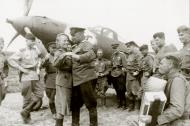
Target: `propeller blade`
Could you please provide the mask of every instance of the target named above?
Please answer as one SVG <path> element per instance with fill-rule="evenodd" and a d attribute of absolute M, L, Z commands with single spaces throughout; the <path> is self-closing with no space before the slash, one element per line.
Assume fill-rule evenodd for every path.
<path fill-rule="evenodd" d="M 13 37 L 9 43 L 8 42 L 7 49 L 12 43 L 20 34 L 17 32 Z"/>
<path fill-rule="evenodd" d="M 28 16 L 29 13 L 33 2 L 33 0 L 25 0 L 24 9 L 24 16 Z"/>

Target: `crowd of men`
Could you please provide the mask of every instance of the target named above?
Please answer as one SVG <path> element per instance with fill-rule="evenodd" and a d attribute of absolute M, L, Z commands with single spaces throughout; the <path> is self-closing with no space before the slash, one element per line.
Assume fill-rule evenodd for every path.
<path fill-rule="evenodd" d="M 48 53 L 44 58 L 35 44 L 36 37 L 32 33 L 28 33 L 25 35 L 27 48 L 21 49 L 19 53 L 14 54 L 6 60 L 1 50 L 0 55 L 1 69 L 0 100 L 2 102 L 5 88 L 3 81 L 5 77 L 3 68 L 5 61 L 8 61 L 9 65 L 16 68 L 20 71 L 20 79 L 22 86 L 23 106 L 21 113 L 24 123 L 29 123 L 31 119 L 30 114 L 32 112 L 35 105 L 42 100 L 44 88 L 42 84 L 40 84 L 38 69 L 45 68 L 46 72 L 45 81 L 45 91 L 49 101 L 49 106 L 53 116 L 56 120 L 55 126 L 63 126 L 64 116 L 72 115 L 72 126 L 80 126 L 80 109 L 84 103 L 89 112 L 90 126 L 98 126 L 97 99 L 100 98 L 101 104 L 106 106 L 106 91 L 112 85 L 116 92 L 117 98 L 117 108 L 130 111 L 139 110 L 140 108 L 140 103 L 144 92 L 151 90 L 152 87 L 147 87 L 146 83 L 149 77 L 153 76 L 162 79 L 167 80 L 167 84 L 164 92 L 167 98 L 167 102 L 162 114 L 158 116 L 157 125 L 162 126 L 188 126 L 190 118 L 190 28 L 186 26 L 179 26 L 177 30 L 179 38 L 183 45 L 183 48 L 178 51 L 174 45 L 168 45 L 165 41 L 165 34 L 162 32 L 155 33 L 150 43 L 154 52 L 149 52 L 148 45 L 139 46 L 133 41 L 125 43 L 126 49 L 125 53 L 119 50 L 119 43 L 113 43 L 112 45 L 113 53 L 110 60 L 104 58 L 104 51 L 100 48 L 95 50 L 92 44 L 85 39 L 84 28 L 73 27 L 69 30 L 72 37 L 70 41 L 69 36 L 63 33 L 58 34 L 55 42 L 50 42 L 48 45 Z M 4 43 L 3 39 L 0 39 L 0 49 L 2 50 Z M 148 120 L 151 121 L 151 116 Z"/>

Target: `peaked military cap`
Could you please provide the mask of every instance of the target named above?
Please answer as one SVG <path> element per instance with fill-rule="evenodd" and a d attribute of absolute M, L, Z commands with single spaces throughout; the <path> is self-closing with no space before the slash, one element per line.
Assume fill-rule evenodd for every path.
<path fill-rule="evenodd" d="M 56 37 L 58 38 L 60 36 L 66 36 L 68 38 L 70 37 L 66 34 L 64 33 L 59 33 L 59 35 L 58 33 Z"/>
<path fill-rule="evenodd" d="M 54 42 L 49 42 L 47 45 L 47 47 L 54 45 L 56 46 L 56 43 Z"/>
<path fill-rule="evenodd" d="M 115 49 L 119 46 L 119 43 L 115 43 L 111 44 L 112 48 Z"/>
<path fill-rule="evenodd" d="M 130 41 L 124 44 L 127 46 L 132 46 L 139 47 L 134 41 Z"/>
<path fill-rule="evenodd" d="M 25 36 L 26 39 L 31 40 L 35 40 L 35 36 L 33 34 L 29 33 L 28 32 Z"/>
<path fill-rule="evenodd" d="M 73 35 L 79 32 L 84 32 L 85 30 L 85 28 L 75 27 L 71 27 L 70 30 L 70 34 Z"/>
<path fill-rule="evenodd" d="M 147 49 L 148 49 L 148 45 L 145 44 L 140 47 L 140 51 Z"/>

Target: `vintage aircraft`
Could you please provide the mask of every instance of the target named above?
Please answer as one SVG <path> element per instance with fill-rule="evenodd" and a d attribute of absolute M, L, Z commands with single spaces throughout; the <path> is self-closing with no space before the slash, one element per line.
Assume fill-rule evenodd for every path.
<path fill-rule="evenodd" d="M 19 18 L 13 19 L 7 19 L 7 22 L 11 24 L 17 32 L 8 45 L 9 46 L 14 40 L 18 35 L 22 35 L 24 37 L 26 33 L 27 32 L 23 29 L 26 27 L 29 28 L 32 33 L 39 39 L 40 39 L 45 47 L 47 47 L 47 44 L 50 42 L 55 41 L 56 35 L 60 33 L 65 33 L 69 35 L 70 33 L 69 31 L 71 26 L 65 23 L 60 22 L 46 17 L 36 16 L 28 16 L 32 3 L 33 0 L 25 0 L 25 7 L 24 16 Z M 106 58 L 110 58 L 110 57 L 113 52 L 112 47 L 111 49 L 111 44 L 117 42 L 115 43 L 120 43 L 119 49 L 124 52 L 126 51 L 126 47 L 124 43 L 124 41 L 120 41 L 117 33 L 109 28 L 103 27 L 87 27 L 85 31 L 86 37 L 93 45 L 94 43 L 95 48 L 102 48 L 104 51 L 104 55 Z"/>

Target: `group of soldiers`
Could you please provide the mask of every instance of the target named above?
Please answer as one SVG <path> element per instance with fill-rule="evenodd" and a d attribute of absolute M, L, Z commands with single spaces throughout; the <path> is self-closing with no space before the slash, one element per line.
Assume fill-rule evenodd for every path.
<path fill-rule="evenodd" d="M 64 116 L 72 115 L 72 126 L 80 126 L 80 109 L 84 103 L 89 112 L 90 126 L 98 126 L 97 102 L 97 98 L 100 98 L 101 104 L 106 106 L 106 92 L 108 88 L 113 86 L 116 92 L 117 98 L 117 108 L 128 109 L 128 111 L 138 110 L 140 107 L 140 103 L 143 95 L 146 91 L 150 91 L 152 87 L 148 87 L 146 83 L 149 77 L 153 76 L 162 79 L 167 80 L 167 84 L 165 90 L 167 101 L 166 105 L 162 114 L 158 116 L 157 125 L 162 126 L 187 126 L 190 118 L 190 28 L 186 26 L 180 26 L 177 30 L 179 38 L 183 45 L 182 49 L 178 51 L 174 45 L 166 45 L 165 38 L 165 34 L 162 32 L 155 33 L 150 43 L 154 52 L 149 52 L 148 45 L 139 46 L 133 41 L 125 43 L 126 49 L 125 53 L 119 50 L 119 43 L 113 43 L 112 45 L 113 53 L 110 60 L 104 58 L 104 52 L 101 48 L 95 49 L 93 45 L 85 39 L 84 28 L 74 27 L 70 28 L 71 40 L 70 40 L 69 36 L 63 33 L 58 34 L 55 42 L 50 42 L 48 45 L 48 54 L 43 57 L 41 52 L 36 45 L 36 38 L 32 33 L 28 33 L 25 35 L 27 48 L 21 49 L 19 53 L 14 54 L 6 60 L 3 54 L 1 50 L 1 68 L 0 101 L 2 101 L 5 88 L 3 81 L 5 76 L 3 70 L 4 64 L 7 60 L 10 66 L 17 68 L 20 72 L 20 79 L 22 86 L 23 106 L 21 113 L 24 123 L 29 123 L 31 119 L 30 114 L 38 103 L 42 101 L 44 88 L 40 81 L 38 69 L 45 68 L 46 72 L 45 79 L 45 90 L 46 94 L 49 99 L 49 106 L 53 116 L 56 120 L 55 126 L 63 126 Z M 151 122 L 151 117 L 147 117 L 146 123 Z M 1 38 L 1 48 L 3 41 Z"/>

